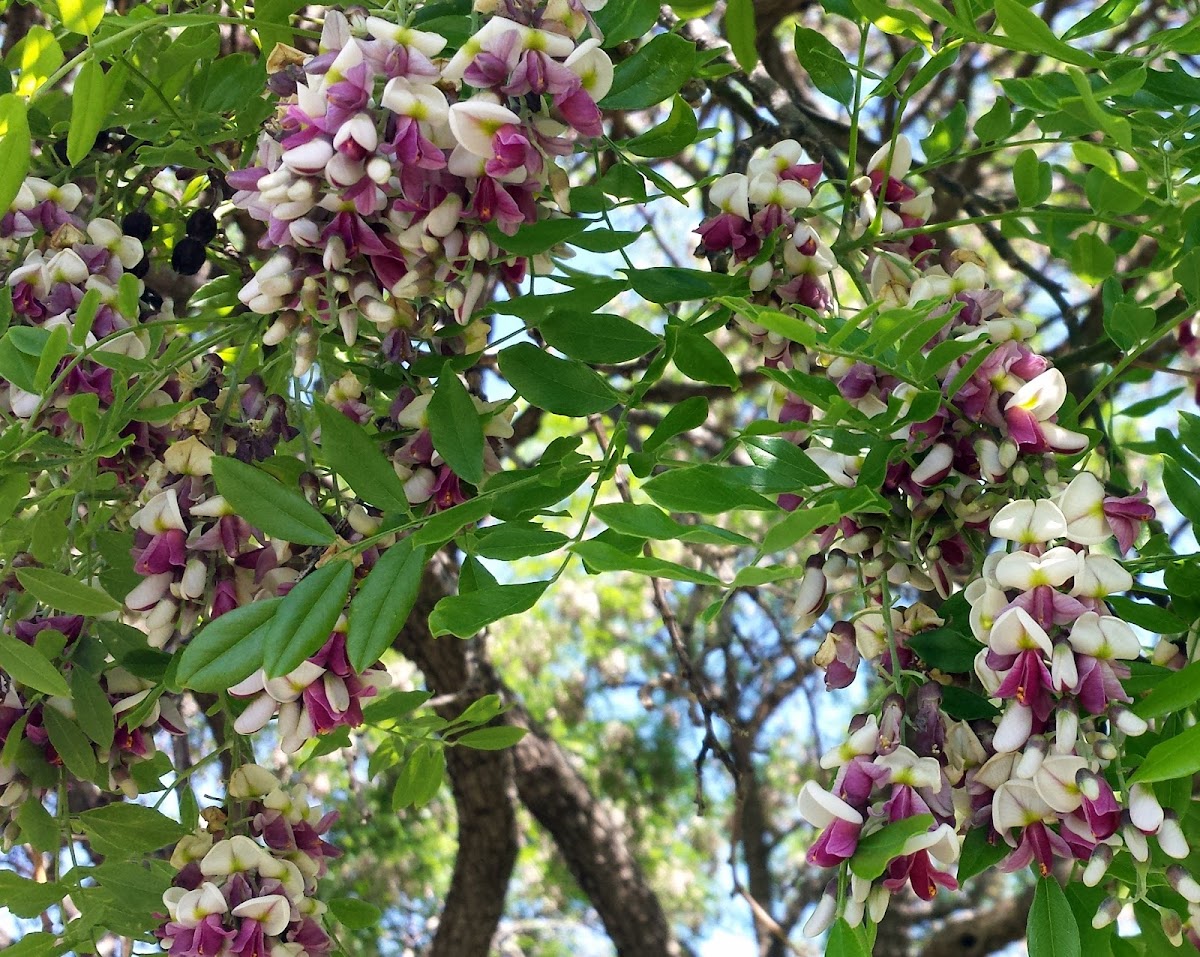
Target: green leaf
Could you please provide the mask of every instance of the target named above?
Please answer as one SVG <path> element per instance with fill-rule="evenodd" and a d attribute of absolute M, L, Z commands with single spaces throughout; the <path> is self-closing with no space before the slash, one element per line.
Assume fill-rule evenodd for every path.
<path fill-rule="evenodd" d="M 84 668 L 76 664 L 70 671 L 70 688 L 76 714 L 83 732 L 104 751 L 109 751 L 113 743 L 115 732 L 115 723 L 112 705 L 96 678 Z"/>
<path fill-rule="evenodd" d="M 630 571 L 654 577 L 714 586 L 722 584 L 715 576 L 662 559 L 627 553 L 605 541 L 596 538 L 573 545 L 571 550 L 580 556 L 593 572 L 620 571 Z"/>
<path fill-rule="evenodd" d="M 656 158 L 673 157 L 678 155 L 695 141 L 698 130 L 698 126 L 694 110 L 681 96 L 675 95 L 669 116 L 661 123 L 625 143 L 625 148 L 637 156 Z"/>
<path fill-rule="evenodd" d="M 35 378 L 38 367 L 38 357 L 41 353 L 41 348 L 49 338 L 49 333 L 42 329 L 32 329 L 24 327 L 16 327 L 9 330 L 0 341 L 0 376 L 28 392 L 36 392 Z M 38 349 L 32 355 L 21 347 L 20 333 L 34 333 L 38 335 Z M 0 181 L 4 175 L 4 168 L 0 165 Z M 4 144 L 0 143 L 0 153 Z M 4 161 L 0 155 L 0 164 Z"/>
<path fill-rule="evenodd" d="M 85 62 L 78 74 L 74 84 L 71 100 L 71 121 L 68 129 L 67 148 L 67 158 L 72 166 L 77 165 L 91 150 L 107 116 L 107 100 L 106 75 L 99 61 L 94 57 Z M 101 0 L 100 7 L 102 13 L 104 4 Z"/>
<path fill-rule="evenodd" d="M 1115 615 L 1133 624 L 1159 634 L 1176 634 L 1186 631 L 1189 623 L 1167 610 L 1156 605 L 1137 602 L 1121 596 L 1112 596 L 1105 599 Z"/>
<path fill-rule="evenodd" d="M 6 64 L 17 72 L 16 95 L 22 97 L 33 97 L 64 60 L 62 48 L 51 31 L 39 25 L 33 25 L 5 59 Z M 20 115 L 25 116 L 23 103 Z"/>
<path fill-rule="evenodd" d="M 679 330 L 676 337 L 673 359 L 677 368 L 691 379 L 735 389 L 740 388 L 741 380 L 723 351 L 702 334 L 688 330 Z M 668 337 L 674 333 L 675 329 L 668 329 Z"/>
<path fill-rule="evenodd" d="M 891 860 L 902 853 L 905 844 L 913 837 L 929 830 L 934 822 L 932 816 L 927 814 L 914 816 L 888 824 L 859 841 L 857 848 L 849 863 L 851 871 L 864 880 L 874 880 L 882 874 Z"/>
<path fill-rule="evenodd" d="M 995 0 L 995 9 L 998 22 L 1007 37 L 1007 43 L 992 35 L 989 39 L 1001 46 L 1020 51 L 1053 58 L 1067 63 L 1088 67 L 1097 65 L 1095 58 L 1084 50 L 1064 42 L 1057 37 L 1042 18 L 1016 0 Z"/>
<path fill-rule="evenodd" d="M 17 917 L 29 919 L 37 917 L 44 911 L 58 903 L 68 892 L 58 883 L 36 881 L 24 878 L 12 871 L 4 870 L 0 872 L 0 900 L 4 900 L 4 905 Z M 10 952 L 7 945 L 4 953 Z"/>
<path fill-rule="evenodd" d="M 972 638 L 948 627 L 941 627 L 918 633 L 907 642 L 909 648 L 915 652 L 925 663 L 944 672 L 951 673 L 970 673 L 974 665 L 974 659 L 983 646 Z"/>
<path fill-rule="evenodd" d="M 795 50 L 801 66 L 807 71 L 814 86 L 822 93 L 841 105 L 848 107 L 852 104 L 855 85 L 851 70 L 842 52 L 819 32 L 802 26 L 797 26 L 794 39 Z"/>
<path fill-rule="evenodd" d="M 121 859 L 138 859 L 166 845 L 178 841 L 189 830 L 154 809 L 139 804 L 115 803 L 81 813 L 78 820 L 90 837 L 93 847 L 105 855 Z"/>
<path fill-rule="evenodd" d="M 1089 13 L 1064 33 L 1063 37 L 1064 41 L 1072 41 L 1113 27 L 1125 22 L 1141 5 L 1142 0 L 1108 0 Z"/>
<path fill-rule="evenodd" d="M 489 236 L 503 249 L 518 256 L 532 256 L 545 252 L 583 232 L 594 221 L 580 218 L 559 218 L 546 220 L 521 226 L 512 236 L 503 233 L 493 225 L 488 231 Z"/>
<path fill-rule="evenodd" d="M 960 885 L 975 876 L 991 868 L 1006 856 L 1012 850 L 998 837 L 993 841 L 989 841 L 989 836 L 992 832 L 990 828 L 970 828 L 965 836 L 960 853 L 957 874 Z"/>
<path fill-rule="evenodd" d="M 676 93 L 692 74 L 696 56 L 695 45 L 676 34 L 664 33 L 655 36 L 632 56 L 616 65 L 611 89 L 598 105 L 603 110 L 637 110 L 657 105 Z"/>
<path fill-rule="evenodd" d="M 510 725 L 482 728 L 468 732 L 455 740 L 454 744 L 478 750 L 501 750 L 512 746 L 519 742 L 527 733 L 527 729 Z"/>
<path fill-rule="evenodd" d="M 43 568 L 24 568 L 17 570 L 17 576 L 23 588 L 41 602 L 56 610 L 67 613 L 93 617 L 120 611 L 121 605 L 99 588 L 87 585 L 71 577 Z"/>
<path fill-rule="evenodd" d="M 47 706 L 43 708 L 42 720 L 51 744 L 71 774 L 81 780 L 95 780 L 97 773 L 95 753 L 91 744 L 77 723 L 66 717 L 54 707 Z"/>
<path fill-rule="evenodd" d="M 530 343 L 518 343 L 499 352 L 499 363 L 501 371 L 518 394 L 534 405 L 547 411 L 570 416 L 582 416 L 610 409 L 620 401 L 618 393 L 599 375 L 582 363 L 571 359 L 563 359 L 552 356 Z"/>
<path fill-rule="evenodd" d="M 780 437 L 755 436 L 744 438 L 743 443 L 747 454 L 756 466 L 764 470 L 770 483 L 791 491 L 797 491 L 827 485 L 830 480 L 828 475 L 801 449 L 787 439 Z"/>
<path fill-rule="evenodd" d="M 321 428 L 321 446 L 323 461 L 346 482 L 361 500 L 386 511 L 408 511 L 408 504 L 403 484 L 390 462 L 381 451 L 378 439 L 371 437 L 363 428 L 336 409 L 318 401 L 314 406 Z"/>
<path fill-rule="evenodd" d="M 354 571 L 352 563 L 344 560 L 333 560 L 307 575 L 286 594 L 272 619 L 264 650 L 263 665 L 267 678 L 276 678 L 291 672 L 322 647 L 328 640 L 344 608 Z"/>
<path fill-rule="evenodd" d="M 23 685 L 45 694 L 70 697 L 71 692 L 66 682 L 54 664 L 35 648 L 11 636 L 0 633 L 0 667 L 13 679 Z"/>
<path fill-rule="evenodd" d="M 228 612 L 205 625 L 189 642 L 182 652 L 175 678 L 181 687 L 204 692 L 224 691 L 253 674 L 262 664 L 266 639 L 270 632 L 272 619 L 279 609 L 282 598 L 255 601 Z"/>
<path fill-rule="evenodd" d="M 52 330 L 46 342 L 45 348 L 39 359 L 34 378 L 35 392 L 41 394 L 46 392 L 60 360 L 68 351 L 68 332 L 65 325 L 58 325 Z"/>
<path fill-rule="evenodd" d="M 1000 713 L 998 708 L 981 695 L 953 685 L 942 687 L 942 710 L 948 715 L 956 719 L 967 721 L 994 717 Z"/>
<path fill-rule="evenodd" d="M 1128 351 L 1152 333 L 1156 320 L 1155 311 L 1151 308 L 1127 301 L 1122 301 L 1115 304 L 1111 310 L 1106 309 L 1103 315 L 1103 325 L 1110 339 L 1124 351 Z M 1091 272 L 1092 277 L 1104 277 L 1111 274 L 1112 265 L 1115 265 L 1115 255 L 1109 246 L 1098 241 L 1105 249 L 1107 254 L 1104 258 L 1104 263 L 1108 265 L 1108 270 L 1101 272 Z"/>
<path fill-rule="evenodd" d="M 219 491 L 242 518 L 269 535 L 290 543 L 309 545 L 331 545 L 337 540 L 328 522 L 298 491 L 288 488 L 264 471 L 235 459 L 219 456 L 213 459 L 213 474 Z"/>
<path fill-rule="evenodd" d="M 464 595 L 451 595 L 440 600 L 429 617 L 429 628 L 435 638 L 448 633 L 461 638 L 472 637 L 489 624 L 509 616 L 527 611 L 534 606 L 549 585 L 549 581 L 537 581 L 528 583 L 499 585 L 481 588 Z"/>
<path fill-rule="evenodd" d="M 375 564 L 350 604 L 349 621 L 346 641 L 347 655 L 352 667 L 360 673 L 376 662 L 396 638 L 408 617 L 415 602 L 425 563 L 426 551 L 424 547 L 415 547 L 412 538 L 401 540 L 386 550 Z"/>
<path fill-rule="evenodd" d="M 57 852 L 62 845 L 62 833 L 58 822 L 47 811 L 41 801 L 33 797 L 27 797 L 20 805 L 15 815 L 15 819 L 21 830 L 20 842 L 32 844 L 35 848 L 44 852 Z"/>
<path fill-rule="evenodd" d="M 739 508 L 772 511 L 778 507 L 756 492 L 727 477 L 725 468 L 709 464 L 668 470 L 648 480 L 643 486 L 643 490 L 660 505 L 670 511 L 709 513 L 717 513 Z"/>
<path fill-rule="evenodd" d="M 844 918 L 838 918 L 830 929 L 824 953 L 826 957 L 870 957 L 870 952 L 855 929 L 850 927 Z"/>
<path fill-rule="evenodd" d="M 1052 174 L 1049 164 L 1040 161 L 1032 148 L 1026 148 L 1018 156 L 1013 169 L 1014 185 L 1019 203 L 1024 207 L 1036 206 L 1048 198 L 1052 190 Z"/>
<path fill-rule="evenodd" d="M 654 267 L 627 270 L 631 287 L 640 296 L 650 302 L 661 304 L 709 299 L 721 294 L 729 292 L 736 279 L 711 272 L 675 267 Z"/>
<path fill-rule="evenodd" d="M 1200 725 L 1194 725 L 1152 747 L 1130 779 L 1129 783 L 1150 783 L 1191 776 L 1200 770 Z"/>
<path fill-rule="evenodd" d="M 753 0 L 728 0 L 724 17 L 724 31 L 738 63 L 747 74 L 752 72 L 758 64 L 758 54 L 756 46 L 756 20 Z"/>
<path fill-rule="evenodd" d="M 595 507 L 593 514 L 616 532 L 636 537 L 667 541 L 678 540 L 699 542 L 709 544 L 731 544 L 748 545 L 752 542 L 744 536 L 715 526 L 703 524 L 697 525 L 678 522 L 657 507 L 649 504 L 620 503 L 605 504 Z"/>
<path fill-rule="evenodd" d="M 886 34 L 907 36 L 927 46 L 932 42 L 932 36 L 926 23 L 922 17 L 898 4 L 891 4 L 881 0 L 853 0 L 854 5 L 862 15 Z M 919 48 L 913 51 L 918 57 L 920 53 Z M 884 91 L 875 95 L 887 95 Z"/>
<path fill-rule="evenodd" d="M 349 929 L 358 930 L 374 927 L 379 921 L 382 915 L 381 909 L 371 903 L 357 898 L 335 898 L 328 901 L 328 906 L 335 919 Z"/>
<path fill-rule="evenodd" d="M 661 343 L 661 338 L 621 316 L 606 313 L 590 314 L 580 312 L 560 311 L 551 314 L 538 323 L 538 328 L 547 343 L 570 358 L 589 363 L 619 363 L 639 358 Z"/>
<path fill-rule="evenodd" d="M 432 799 L 440 788 L 445 772 L 445 756 L 441 746 L 428 743 L 424 743 L 417 746 L 401 769 L 392 797 L 392 806 L 394 810 L 411 805 L 420 806 Z"/>
<path fill-rule="evenodd" d="M 604 38 L 604 47 L 610 48 L 632 40 L 639 39 L 653 27 L 659 13 L 659 4 L 654 0 L 623 0 L 623 2 L 606 4 L 591 15 Z"/>
<path fill-rule="evenodd" d="M 1200 662 L 1193 662 L 1179 671 L 1173 672 L 1157 683 L 1146 697 L 1133 708 L 1135 714 L 1146 720 L 1177 712 L 1200 700 Z"/>
<path fill-rule="evenodd" d="M 63 24 L 69 31 L 85 36 L 90 36 L 99 25 L 103 17 L 106 5 L 105 0 L 56 0 L 59 16 Z M 95 62 L 89 59 L 88 63 Z"/>
<path fill-rule="evenodd" d="M 1175 459 L 1164 456 L 1162 477 L 1165 490 L 1171 502 L 1189 522 L 1200 527 L 1200 487 L 1180 466 Z"/>
<path fill-rule="evenodd" d="M 704 424 L 708 418 L 709 404 L 707 398 L 700 396 L 692 396 L 672 407 L 666 414 L 643 443 L 643 451 L 648 453 L 653 451 L 675 436 Z"/>
<path fill-rule="evenodd" d="M 473 485 L 480 485 L 484 475 L 483 457 L 485 441 L 483 425 L 473 400 L 461 381 L 448 364 L 442 369 L 427 411 L 428 425 L 433 446 L 458 477 Z"/>
<path fill-rule="evenodd" d="M 569 541 L 568 536 L 544 528 L 536 523 L 524 522 L 509 522 L 480 529 L 476 532 L 473 553 L 486 558 L 508 561 L 512 561 L 520 558 L 545 554 L 559 549 Z"/>
<path fill-rule="evenodd" d="M 799 508 L 789 513 L 779 522 L 769 530 L 763 541 L 762 550 L 767 554 L 790 548 L 797 542 L 809 536 L 818 528 L 835 523 L 842 517 L 842 511 L 834 504 L 823 504 Z"/>
<path fill-rule="evenodd" d="M 1062 889 L 1052 875 L 1039 879 L 1027 923 L 1027 944 L 1029 957 L 1080 957 L 1081 950 L 1078 924 Z"/>

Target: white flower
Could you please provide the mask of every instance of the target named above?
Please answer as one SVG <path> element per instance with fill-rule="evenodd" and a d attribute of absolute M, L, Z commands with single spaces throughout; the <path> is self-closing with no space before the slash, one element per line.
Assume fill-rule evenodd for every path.
<path fill-rule="evenodd" d="M 1048 500 L 1019 500 L 1005 505 L 990 522 L 989 531 L 995 537 L 1025 544 L 1041 544 L 1065 536 L 1067 532 L 1067 522 L 1059 506 Z"/>
<path fill-rule="evenodd" d="M 211 882 L 205 881 L 200 887 L 187 892 L 180 896 L 175 904 L 175 921 L 187 927 L 195 927 L 211 914 L 222 914 L 228 910 L 228 904 L 218 887 Z"/>
<path fill-rule="evenodd" d="M 897 136 L 894 144 L 886 143 L 875 152 L 869 161 L 866 168 L 868 173 L 881 169 L 885 170 L 887 176 L 901 181 L 908 173 L 911 167 L 912 159 L 912 152 L 911 143 L 905 135 Z"/>
<path fill-rule="evenodd" d="M 291 906 L 287 897 L 277 894 L 273 894 L 250 899 L 235 907 L 232 912 L 235 917 L 252 919 L 260 923 L 266 936 L 279 936 L 291 921 Z"/>
<path fill-rule="evenodd" d="M 1015 703 L 1011 703 L 998 724 L 993 739 L 993 746 L 998 753 L 1014 752 L 1022 748 L 1028 740 L 1032 727 L 1033 712 L 1029 707 Z"/>
<path fill-rule="evenodd" d="M 614 68 L 611 60 L 601 47 L 600 41 L 594 38 L 584 42 L 564 61 L 564 65 L 581 78 L 583 88 L 597 103 L 611 90 L 614 74 Z"/>
<path fill-rule="evenodd" d="M 1103 510 L 1104 488 L 1100 481 L 1091 472 L 1081 472 L 1070 483 L 1057 499 L 1067 523 L 1066 535 L 1071 541 L 1085 545 L 1094 545 L 1102 543 L 1112 537 L 1112 531 Z"/>
<path fill-rule="evenodd" d="M 1051 755 L 1043 760 L 1033 778 L 1039 796 L 1052 808 L 1059 813 L 1066 814 L 1072 812 L 1082 804 L 1082 798 L 1075 782 L 1077 773 L 1088 766 L 1083 758 L 1072 755 Z"/>
<path fill-rule="evenodd" d="M 475 98 L 452 105 L 449 110 L 449 126 L 455 138 L 461 146 L 475 156 L 490 160 L 495 154 L 492 143 L 496 133 L 505 125 L 520 125 L 520 117 L 508 108 L 480 97 Z"/>
<path fill-rule="evenodd" d="M 1080 555 L 1068 546 L 1056 546 L 1038 556 L 1026 551 L 1019 551 L 1005 555 L 996 566 L 996 578 L 1001 587 L 1027 590 L 1046 585 L 1057 588 L 1075 575 L 1080 565 Z"/>
<path fill-rule="evenodd" d="M 936 788 L 941 780 L 941 769 L 937 759 L 930 757 L 920 758 L 907 746 L 899 746 L 889 754 L 876 757 L 873 763 L 891 771 L 891 783 L 907 785 L 914 788 Z"/>
<path fill-rule="evenodd" d="M 1100 598 L 1129 591 L 1133 586 L 1133 576 L 1118 562 L 1109 556 L 1097 554 L 1083 555 L 1079 571 L 1075 577 L 1071 594 L 1091 598 Z"/>
<path fill-rule="evenodd" d="M 1004 783 L 997 789 L 992 802 L 993 825 L 996 831 L 1007 836 L 1007 831 L 1014 827 L 1021 828 L 1054 816 L 1054 811 L 1041 797 L 1032 781 L 1013 780 Z"/>
<path fill-rule="evenodd" d="M 860 813 L 840 798 L 827 791 L 812 781 L 807 781 L 802 787 L 798 797 L 799 813 L 807 822 L 816 828 L 823 829 L 838 819 L 854 824 L 863 824 L 863 818 Z"/>
<path fill-rule="evenodd" d="M 262 847 L 247 836 L 235 835 L 234 837 L 220 841 L 207 853 L 201 862 L 201 871 L 206 877 L 218 876 L 222 877 L 232 874 L 256 869 L 264 858 L 268 856 Z"/>
<path fill-rule="evenodd" d="M 1013 607 L 1001 615 L 994 624 L 989 637 L 989 647 L 998 654 L 1007 655 L 1014 655 L 1027 650 L 1040 649 L 1048 656 L 1052 654 L 1053 648 L 1047 633 L 1025 610 L 1019 607 Z"/>
<path fill-rule="evenodd" d="M 745 174 L 731 173 L 721 177 L 712 184 L 709 193 L 710 201 L 724 213 L 732 213 L 747 221 L 751 218 L 749 207 L 749 183 Z"/>
<path fill-rule="evenodd" d="M 1093 612 L 1086 612 L 1076 620 L 1069 636 L 1070 645 L 1077 653 L 1103 660 L 1123 659 L 1128 660 L 1137 658 L 1142 650 L 1136 634 L 1127 622 L 1113 616 L 1100 616 Z"/>
<path fill-rule="evenodd" d="M 821 767 L 827 770 L 844 765 L 857 756 L 873 753 L 876 747 L 878 732 L 878 718 L 874 715 L 870 715 L 862 727 L 853 733 L 842 743 L 822 756 L 820 763 Z"/>

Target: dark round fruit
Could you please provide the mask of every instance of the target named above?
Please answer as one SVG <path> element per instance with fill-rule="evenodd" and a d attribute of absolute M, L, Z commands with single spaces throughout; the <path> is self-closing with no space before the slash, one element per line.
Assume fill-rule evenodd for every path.
<path fill-rule="evenodd" d="M 146 242 L 152 236 L 153 222 L 149 214 L 143 211 L 135 211 L 125 216 L 121 224 L 123 233 L 137 239 L 142 242 Z"/>
<path fill-rule="evenodd" d="M 142 259 L 133 267 L 125 271 L 138 278 L 144 278 L 148 272 L 150 264 L 149 256 L 143 255 Z"/>
<path fill-rule="evenodd" d="M 151 288 L 145 287 L 140 298 L 152 312 L 157 312 L 162 306 L 164 302 L 163 298 L 158 292 Z"/>
<path fill-rule="evenodd" d="M 178 242 L 172 252 L 172 268 L 181 275 L 194 275 L 201 269 L 205 262 L 206 256 L 205 243 L 189 236 L 182 239 Z"/>
<path fill-rule="evenodd" d="M 186 233 L 188 237 L 195 239 L 204 244 L 211 242 L 215 237 L 218 230 L 217 222 L 211 211 L 204 209 L 197 209 L 189 217 L 186 224 Z"/>

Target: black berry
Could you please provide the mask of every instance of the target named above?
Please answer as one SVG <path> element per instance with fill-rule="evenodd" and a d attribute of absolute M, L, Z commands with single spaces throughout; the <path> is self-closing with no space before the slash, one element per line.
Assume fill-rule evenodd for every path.
<path fill-rule="evenodd" d="M 162 296 L 158 292 L 146 286 L 140 298 L 152 312 L 157 312 L 162 306 L 164 301 Z"/>
<path fill-rule="evenodd" d="M 178 242 L 172 252 L 172 268 L 181 275 L 194 275 L 201 269 L 205 262 L 206 256 L 205 244 L 195 238 L 188 236 Z"/>
<path fill-rule="evenodd" d="M 191 214 L 186 223 L 186 232 L 187 236 L 204 244 L 211 242 L 216 235 L 218 230 L 216 219 L 211 212 L 205 209 L 198 209 Z"/>
<path fill-rule="evenodd" d="M 143 211 L 135 211 L 125 216 L 121 224 L 123 233 L 137 239 L 142 242 L 148 241 L 152 233 L 153 223 L 149 214 Z"/>
<path fill-rule="evenodd" d="M 125 270 L 137 278 L 144 278 L 148 272 L 150 264 L 149 256 L 143 255 L 142 259 L 133 267 L 127 270 Z"/>

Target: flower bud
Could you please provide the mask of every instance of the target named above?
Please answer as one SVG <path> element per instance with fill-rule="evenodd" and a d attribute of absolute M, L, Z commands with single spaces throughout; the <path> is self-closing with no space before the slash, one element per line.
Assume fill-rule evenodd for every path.
<path fill-rule="evenodd" d="M 1110 709 L 1110 716 L 1117 728 L 1129 736 L 1135 737 L 1144 734 L 1148 728 L 1147 723 L 1127 708 L 1119 706 Z"/>
<path fill-rule="evenodd" d="M 1148 834 L 1157 833 L 1164 820 L 1164 812 L 1151 787 L 1141 783 L 1132 785 L 1128 797 L 1128 806 L 1132 823 L 1142 832 Z"/>
<path fill-rule="evenodd" d="M 1099 930 L 1114 922 L 1122 911 L 1122 904 L 1116 897 L 1108 896 L 1101 904 L 1091 922 L 1093 928 Z"/>
<path fill-rule="evenodd" d="M 1159 913 L 1163 932 L 1175 947 L 1181 947 L 1183 943 L 1183 926 L 1180 916 L 1172 909 L 1166 908 Z"/>
<path fill-rule="evenodd" d="M 1200 885 L 1183 866 L 1175 864 L 1168 867 L 1164 873 L 1171 887 L 1191 904 L 1200 906 Z"/>
<path fill-rule="evenodd" d="M 1170 857 L 1180 860 L 1187 858 L 1190 853 L 1190 848 L 1179 822 L 1178 817 L 1173 811 L 1166 811 L 1157 835 L 1159 846 Z"/>
<path fill-rule="evenodd" d="M 1113 855 L 1111 847 L 1106 844 L 1100 844 L 1095 849 L 1083 872 L 1082 879 L 1085 886 L 1094 887 L 1103 879 L 1111 863 Z"/>
<path fill-rule="evenodd" d="M 837 904 L 837 881 L 830 881 L 811 915 L 803 928 L 802 933 L 805 937 L 814 938 L 828 930 L 836 918 Z"/>

